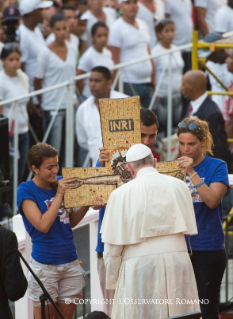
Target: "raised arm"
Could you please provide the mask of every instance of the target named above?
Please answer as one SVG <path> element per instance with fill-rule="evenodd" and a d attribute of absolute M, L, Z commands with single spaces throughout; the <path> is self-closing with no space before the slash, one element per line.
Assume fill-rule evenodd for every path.
<path fill-rule="evenodd" d="M 34 201 L 30 199 L 26 199 L 22 204 L 22 209 L 26 217 L 31 224 L 39 231 L 45 233 L 47 233 L 50 229 L 56 218 L 62 202 L 63 201 L 63 197 L 66 189 L 70 189 L 74 188 L 73 184 L 74 178 L 64 178 L 58 181 L 58 188 L 55 196 L 51 205 L 47 211 L 43 214 L 40 211 L 38 207 Z"/>
<path fill-rule="evenodd" d="M 227 185 L 224 184 L 220 182 L 215 182 L 213 183 L 212 183 L 208 186 L 204 183 L 196 189 L 198 193 L 203 201 L 208 207 L 212 209 L 217 207 L 226 193 L 228 188 Z M 195 175 L 195 171 L 193 167 L 193 159 L 188 157 L 182 157 L 179 162 L 178 167 L 185 169 L 189 176 L 190 176 L 194 175 L 192 179 L 192 181 L 193 185 L 197 185 L 203 182 L 199 175 L 196 173 Z"/>
<path fill-rule="evenodd" d="M 99 161 L 102 167 L 105 167 L 105 163 L 109 161 L 110 159 L 110 154 L 107 148 L 103 147 L 102 147 L 98 150 L 100 150 L 99 159 Z"/>

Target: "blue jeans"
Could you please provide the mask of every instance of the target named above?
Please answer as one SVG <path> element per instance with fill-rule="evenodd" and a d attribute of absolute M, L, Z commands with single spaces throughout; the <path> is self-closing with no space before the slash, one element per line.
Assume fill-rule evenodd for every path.
<path fill-rule="evenodd" d="M 226 266 L 226 253 L 224 249 L 219 251 L 192 251 L 192 255 L 190 257 L 193 267 L 196 279 L 197 285 L 198 290 L 199 300 L 204 299 L 208 299 L 210 303 L 206 304 L 200 304 L 203 319 L 219 319 L 218 313 L 220 290 L 221 284 L 223 276 Z"/>
<path fill-rule="evenodd" d="M 65 127 L 66 115 L 66 111 L 65 109 L 63 110 L 59 110 L 55 118 L 54 122 L 47 139 L 46 143 L 51 145 L 52 146 L 57 150 L 59 154 L 59 158 L 60 166 L 64 166 L 65 156 Z M 46 131 L 52 118 L 53 111 L 43 111 L 43 123 L 44 135 Z"/>
<path fill-rule="evenodd" d="M 25 172 L 27 158 L 27 154 L 29 149 L 29 145 L 30 141 L 29 132 L 25 132 L 27 133 L 19 134 L 19 140 L 18 149 L 19 153 L 18 168 L 18 184 L 22 183 L 23 181 L 24 176 Z M 13 158 L 14 157 L 10 156 L 10 177 L 12 180 L 13 176 Z M 9 141 L 11 142 L 13 148 L 14 146 L 14 137 L 9 137 Z"/>
<path fill-rule="evenodd" d="M 141 106 L 145 108 L 149 108 L 150 103 L 153 96 L 153 85 L 152 87 L 151 83 L 143 83 L 139 84 L 131 83 L 124 82 L 124 93 L 130 96 L 133 96 L 138 95 L 140 98 L 140 102 Z"/>

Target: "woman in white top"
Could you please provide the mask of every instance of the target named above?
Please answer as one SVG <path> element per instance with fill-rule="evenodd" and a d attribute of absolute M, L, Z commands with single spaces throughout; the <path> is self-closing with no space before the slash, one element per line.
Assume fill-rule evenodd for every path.
<path fill-rule="evenodd" d="M 68 25 L 65 17 L 61 14 L 56 14 L 51 18 L 50 23 L 52 31 L 55 35 L 55 41 L 41 51 L 38 57 L 34 83 L 36 90 L 49 87 L 73 79 L 75 75 L 76 67 L 76 51 L 72 44 L 68 43 L 66 39 L 68 29 Z M 53 116 L 55 116 L 54 122 L 46 142 L 56 148 L 61 155 L 61 164 L 64 164 L 65 141 L 64 140 L 66 107 L 67 105 L 67 95 L 68 91 L 66 87 L 61 88 L 44 93 L 39 97 L 42 110 L 44 131 L 46 131 Z"/>
<path fill-rule="evenodd" d="M 160 131 L 163 131 L 166 136 L 167 122 L 167 113 L 169 82 L 169 55 L 167 54 L 158 57 L 154 59 L 156 74 L 156 82 L 158 85 L 161 74 L 163 74 L 162 78 L 158 92 L 158 98 L 155 104 L 155 110 L 158 116 L 160 125 Z M 181 86 L 184 63 L 181 55 L 180 50 L 176 52 L 172 53 L 171 59 L 172 71 L 172 108 L 173 128 L 175 129 L 178 123 L 181 119 L 182 113 L 182 107 L 180 87 Z M 172 44 L 175 36 L 175 27 L 174 22 L 168 19 L 164 19 L 157 24 L 156 28 L 156 32 L 159 42 L 152 50 L 153 55 L 157 53 L 165 52 L 171 49 L 176 48 L 176 46 Z"/>
<path fill-rule="evenodd" d="M 17 42 L 13 42 L 11 43 L 6 43 L 1 52 L 1 58 L 4 68 L 0 73 L 0 101 L 18 97 L 29 93 L 29 80 L 26 74 L 21 71 L 21 53 Z M 0 106 L 0 113 L 9 118 L 9 140 L 11 144 L 12 150 L 11 154 L 13 155 L 14 139 L 14 129 L 17 124 L 18 126 L 19 140 L 18 146 L 14 148 L 19 158 L 18 163 L 18 182 L 22 183 L 25 171 L 27 154 L 29 147 L 29 132 L 27 108 L 27 103 L 29 102 L 29 98 L 24 98 L 26 99 L 19 100 L 18 104 L 14 108 L 14 103 L 10 103 Z M 13 158 L 11 155 L 10 160 L 10 176 L 12 179 L 13 173 Z M 17 116 L 18 120 L 18 124 L 14 121 Z"/>
<path fill-rule="evenodd" d="M 80 59 L 77 71 L 77 75 L 83 74 L 87 72 L 91 72 L 92 69 L 97 66 L 102 66 L 106 67 L 111 70 L 114 64 L 112 58 L 112 54 L 106 47 L 108 42 L 108 38 L 109 30 L 105 23 L 101 21 L 97 21 L 92 27 L 91 31 L 92 37 L 92 41 L 93 45 L 84 53 Z M 81 80 L 77 82 L 78 87 L 79 91 L 85 99 L 91 96 L 91 93 L 89 87 L 89 79 Z"/>

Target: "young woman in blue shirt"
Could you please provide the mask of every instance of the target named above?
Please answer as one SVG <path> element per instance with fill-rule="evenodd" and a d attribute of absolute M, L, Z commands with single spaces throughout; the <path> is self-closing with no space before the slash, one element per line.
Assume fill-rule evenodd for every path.
<path fill-rule="evenodd" d="M 32 242 L 32 251 L 30 265 L 33 270 L 40 279 L 65 318 L 72 319 L 76 303 L 78 299 L 82 298 L 82 290 L 85 284 L 85 272 L 79 263 L 73 236 L 72 228 L 78 224 L 85 215 L 89 208 L 88 206 L 77 209 L 65 209 L 63 203 L 63 197 L 66 189 L 75 188 L 74 178 L 63 178 L 57 175 L 59 169 L 58 160 L 58 153 L 56 149 L 45 143 L 38 143 L 32 146 L 28 153 L 27 160 L 29 168 L 34 174 L 33 179 L 21 184 L 18 188 L 17 197 L 17 202 L 19 211 L 22 216 L 25 227 L 31 238 Z M 29 273 L 28 279 L 29 297 L 33 302 L 34 308 L 35 319 L 41 319 L 41 312 L 40 297 L 43 293 L 32 275 Z M 57 318 L 53 307 L 50 303 L 46 308 L 46 314 L 51 316 L 51 318 Z M 71 303 L 65 302 L 68 297 Z"/>
<path fill-rule="evenodd" d="M 179 138 L 179 145 L 182 156 L 179 160 L 178 166 L 186 171 L 186 181 L 191 193 L 195 212 L 198 230 L 198 234 L 190 237 L 186 238 L 188 247 L 196 278 L 201 309 L 202 313 L 203 319 L 218 319 L 218 310 L 220 290 L 221 283 L 226 265 L 226 255 L 224 241 L 224 235 L 222 227 L 222 206 L 221 202 L 228 189 L 229 185 L 227 166 L 224 161 L 208 156 L 207 154 L 212 155 L 213 142 L 207 122 L 199 120 L 198 118 L 187 118 L 178 124 L 177 130 L 177 134 Z"/>

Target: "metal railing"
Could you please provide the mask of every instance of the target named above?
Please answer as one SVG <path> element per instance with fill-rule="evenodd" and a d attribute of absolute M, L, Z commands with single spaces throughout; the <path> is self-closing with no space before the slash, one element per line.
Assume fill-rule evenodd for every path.
<path fill-rule="evenodd" d="M 65 167 L 73 167 L 74 147 L 74 129 L 73 125 L 74 119 L 73 97 L 75 81 L 77 81 L 88 78 L 91 74 L 90 72 L 75 77 L 69 81 L 66 81 L 50 87 L 42 89 L 14 98 L 2 101 L 0 101 L 0 106 L 11 103 L 12 104 L 10 112 L 15 111 L 15 120 L 14 141 L 15 149 L 17 149 L 18 141 L 18 102 L 28 97 L 30 98 L 47 92 L 65 87 L 66 89 L 67 102 L 66 107 L 66 130 Z M 168 100 L 167 132 L 168 141 L 167 150 L 168 148 L 167 157 L 168 161 L 171 156 L 171 141 L 169 137 L 172 135 L 172 70 L 171 55 L 175 52 L 191 48 L 192 43 L 180 46 L 174 49 L 167 50 L 159 53 L 130 61 L 113 66 L 112 70 L 118 70 L 117 74 L 112 87 L 114 89 L 118 80 L 119 86 L 119 91 L 123 93 L 123 69 L 128 66 L 136 64 L 168 54 L 170 58 L 168 67 L 169 71 Z M 15 215 L 17 211 L 16 197 L 18 182 L 18 161 L 17 152 L 14 152 L 13 182 L 13 214 Z M 44 135 L 43 142 L 46 142 L 55 120 L 63 97 L 62 96 L 51 119 L 50 123 Z M 160 87 L 167 66 L 165 64 L 155 89 L 149 108 L 152 109 Z M 31 127 L 29 126 L 30 131 L 34 133 Z M 36 142 L 37 142 L 35 135 L 33 134 Z M 88 157 L 85 162 L 86 164 L 88 161 Z M 28 178 L 32 178 L 30 174 Z"/>

